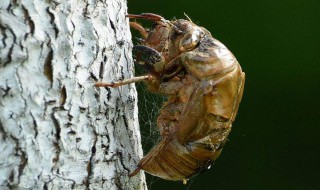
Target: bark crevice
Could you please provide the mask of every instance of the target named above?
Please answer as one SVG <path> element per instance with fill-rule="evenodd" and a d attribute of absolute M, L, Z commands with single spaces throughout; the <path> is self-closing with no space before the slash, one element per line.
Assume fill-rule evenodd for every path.
<path fill-rule="evenodd" d="M 54 23 L 55 19 L 55 15 L 50 11 L 50 7 L 48 7 L 47 6 L 46 11 L 50 18 L 50 23 L 52 26 L 52 28 L 54 31 L 55 38 L 57 38 L 59 34 L 59 30 L 55 22 Z"/>
<path fill-rule="evenodd" d="M 53 70 L 52 66 L 53 52 L 52 48 L 50 48 L 46 58 L 45 60 L 44 67 L 44 73 L 48 80 L 49 80 L 51 84 L 52 86 L 53 78 Z"/>
<path fill-rule="evenodd" d="M 22 5 L 23 6 L 21 6 L 24 13 L 24 16 L 26 24 L 28 25 L 30 30 L 30 34 L 33 36 L 35 29 L 35 25 L 29 14 L 29 12 L 26 8 L 26 7 Z M 26 33 L 27 36 L 29 33 Z"/>
<path fill-rule="evenodd" d="M 87 174 L 88 172 L 87 178 L 85 182 L 86 184 L 86 188 L 89 189 L 90 185 L 90 180 L 92 176 L 93 168 L 92 168 L 94 164 L 94 160 L 93 159 L 96 153 L 96 147 L 97 141 L 98 137 L 97 139 L 97 134 L 94 130 L 93 132 L 94 136 L 94 140 L 93 145 L 91 149 L 91 155 L 89 161 L 87 165 Z"/>
<path fill-rule="evenodd" d="M 18 173 L 17 180 L 19 184 L 20 181 L 20 177 L 23 175 L 23 171 L 26 165 L 27 165 L 28 159 L 26 154 L 25 151 L 24 152 L 20 146 L 20 144 L 18 138 L 17 138 L 12 135 L 10 135 L 11 139 L 14 141 L 15 145 L 15 156 L 18 156 L 19 158 L 20 163 L 19 164 L 18 169 Z M 11 175 L 15 176 L 14 173 Z M 14 172 L 14 171 L 15 170 L 11 171 Z M 11 180 L 14 181 L 14 180 L 15 179 Z"/>
<path fill-rule="evenodd" d="M 54 164 L 51 170 L 52 172 L 53 170 L 53 169 L 58 162 L 59 160 L 61 149 L 59 143 L 61 136 L 61 128 L 58 120 L 55 115 L 59 108 L 54 107 L 52 110 L 51 117 L 55 130 L 55 141 L 54 139 L 53 143 L 55 150 L 55 155 L 52 160 L 52 161 Z"/>

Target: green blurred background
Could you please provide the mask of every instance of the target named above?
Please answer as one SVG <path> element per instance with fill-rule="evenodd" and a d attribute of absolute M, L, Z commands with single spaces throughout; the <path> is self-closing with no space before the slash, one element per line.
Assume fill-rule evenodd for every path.
<path fill-rule="evenodd" d="M 246 84 L 243 98 L 236 121 L 227 143 L 221 155 L 211 169 L 192 179 L 189 184 L 184 185 L 180 182 L 167 181 L 148 176 L 149 189 L 188 189 L 192 190 L 199 189 L 203 190 L 254 189 L 271 190 L 269 189 L 297 190 L 320 189 L 320 55 L 320 0 L 270 0 L 266 1 L 252 0 L 231 0 L 227 1 L 205 0 L 200 1 L 182 0 L 128 0 L 129 13 L 137 13 L 150 12 L 159 14 L 168 19 L 175 17 L 182 18 L 185 11 L 195 23 L 206 28 L 232 51 L 237 58 L 246 74 Z M 147 101 L 143 100 L 145 91 L 141 91 L 140 96 L 141 120 L 146 121 L 150 118 L 149 114 L 154 108 L 153 99 Z M 142 126 L 144 141 L 152 141 L 154 130 L 147 126 Z M 151 108 L 144 108 L 148 104 Z"/>

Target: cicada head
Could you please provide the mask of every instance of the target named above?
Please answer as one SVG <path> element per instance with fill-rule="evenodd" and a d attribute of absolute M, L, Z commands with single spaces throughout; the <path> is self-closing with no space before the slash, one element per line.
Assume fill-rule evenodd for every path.
<path fill-rule="evenodd" d="M 165 20 L 158 21 L 150 31 L 149 30 L 148 36 L 145 41 L 145 45 L 151 47 L 160 52 L 164 57 L 167 63 L 178 56 L 184 52 L 191 51 L 196 48 L 203 38 L 206 32 L 200 27 L 196 25 L 192 22 L 184 19 L 180 19 L 171 21 Z"/>
<path fill-rule="evenodd" d="M 178 73 L 181 69 L 180 57 L 183 53 L 192 51 L 196 49 L 207 33 L 207 31 L 193 23 L 191 20 L 179 19 L 171 20 L 167 20 L 160 16 L 149 13 L 145 13 L 140 15 L 130 15 L 127 17 L 134 18 L 140 18 L 150 20 L 154 22 L 152 28 L 147 30 L 142 27 L 136 23 L 132 25 L 134 28 L 138 29 L 144 38 L 141 45 L 147 47 L 148 49 L 147 53 L 150 57 L 154 57 L 154 55 L 161 55 L 161 61 L 156 62 L 152 58 L 152 67 L 149 67 L 151 71 L 161 78 L 170 78 Z"/>

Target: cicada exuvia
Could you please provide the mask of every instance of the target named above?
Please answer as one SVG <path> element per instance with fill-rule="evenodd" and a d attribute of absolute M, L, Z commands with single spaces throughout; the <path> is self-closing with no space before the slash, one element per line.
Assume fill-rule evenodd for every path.
<path fill-rule="evenodd" d="M 243 92 L 245 79 L 245 75 L 233 54 L 220 42 L 213 37 L 208 30 L 195 24 L 189 19 L 183 19 L 167 20 L 157 14 L 146 13 L 138 15 L 127 14 L 129 18 L 150 20 L 154 22 L 153 29 L 147 30 L 136 22 L 130 22 L 131 26 L 139 31 L 143 38 L 140 45 L 134 47 L 139 64 L 143 65 L 147 71 L 147 75 L 110 83 L 95 83 L 100 87 L 114 87 L 135 82 L 144 81 L 150 91 L 169 97 L 163 105 L 157 120 L 157 126 L 161 136 L 160 142 L 146 155 L 141 159 L 136 168 L 129 176 L 135 175 L 142 169 L 151 174 L 169 180 L 184 180 L 205 169 L 215 161 L 221 152 L 236 116 Z"/>

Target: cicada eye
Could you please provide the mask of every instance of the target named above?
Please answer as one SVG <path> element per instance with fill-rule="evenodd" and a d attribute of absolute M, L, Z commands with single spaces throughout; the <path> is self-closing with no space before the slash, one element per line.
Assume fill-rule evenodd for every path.
<path fill-rule="evenodd" d="M 187 32 L 182 38 L 180 41 L 179 46 L 180 51 L 184 52 L 186 51 L 190 51 L 197 47 L 199 43 L 202 39 L 204 34 L 200 29 L 192 29 L 192 31 Z"/>

